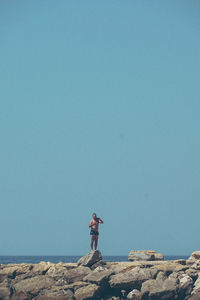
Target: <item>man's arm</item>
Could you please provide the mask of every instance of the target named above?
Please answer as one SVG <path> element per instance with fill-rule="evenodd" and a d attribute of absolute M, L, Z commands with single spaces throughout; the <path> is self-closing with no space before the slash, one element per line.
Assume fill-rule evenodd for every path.
<path fill-rule="evenodd" d="M 99 219 L 99 223 L 103 224 L 104 223 L 102 219 L 101 218 L 97 218 Z"/>
<path fill-rule="evenodd" d="M 89 222 L 89 227 L 92 227 L 93 223 L 92 225 L 92 221 Z"/>

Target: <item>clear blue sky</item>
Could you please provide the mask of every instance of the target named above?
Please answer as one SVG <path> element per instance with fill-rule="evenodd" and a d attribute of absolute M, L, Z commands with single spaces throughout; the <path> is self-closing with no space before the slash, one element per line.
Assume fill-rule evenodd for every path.
<path fill-rule="evenodd" d="M 200 191 L 200 41 L 200 1 L 67 1 L 37 0 L 33 1 L 1 1 L 0 6 L 0 184 L 1 215 L 0 220 L 0 255 L 57 255 L 84 254 L 89 251 L 89 234 L 88 223 L 94 210 L 106 223 L 100 227 L 100 248 L 104 255 L 127 254 L 132 249 L 155 249 L 165 254 L 189 254 L 200 247 L 199 231 Z"/>

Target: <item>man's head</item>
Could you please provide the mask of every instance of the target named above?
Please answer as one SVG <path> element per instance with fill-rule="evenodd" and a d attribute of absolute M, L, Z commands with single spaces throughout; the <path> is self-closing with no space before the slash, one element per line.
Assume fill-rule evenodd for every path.
<path fill-rule="evenodd" d="M 97 218 L 96 213 L 93 213 L 92 215 L 93 219 L 96 219 Z"/>

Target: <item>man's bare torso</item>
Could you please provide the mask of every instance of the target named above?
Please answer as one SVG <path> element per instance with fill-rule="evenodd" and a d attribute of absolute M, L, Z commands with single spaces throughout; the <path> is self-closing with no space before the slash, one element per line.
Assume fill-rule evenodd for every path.
<path fill-rule="evenodd" d="M 99 221 L 97 221 L 93 219 L 90 221 L 91 230 L 92 229 L 97 232 L 98 232 L 99 225 Z"/>

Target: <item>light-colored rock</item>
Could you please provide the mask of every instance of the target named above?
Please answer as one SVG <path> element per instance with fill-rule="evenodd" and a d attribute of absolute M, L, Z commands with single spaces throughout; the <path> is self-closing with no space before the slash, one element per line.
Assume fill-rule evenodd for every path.
<path fill-rule="evenodd" d="M 200 274 L 199 274 L 197 279 L 194 284 L 194 287 L 192 291 L 192 294 L 197 294 L 195 293 L 200 292 Z"/>
<path fill-rule="evenodd" d="M 141 292 L 139 290 L 135 289 L 134 289 L 130 292 L 129 293 L 127 296 L 127 299 L 130 300 L 141 300 L 142 296 Z"/>
<path fill-rule="evenodd" d="M 53 264 L 58 266 L 65 267 L 67 269 L 72 269 L 76 267 L 77 267 L 77 263 L 63 263 L 61 262 L 57 264 Z"/>
<path fill-rule="evenodd" d="M 189 267 L 188 265 L 184 265 L 180 264 L 175 261 L 167 261 L 157 264 L 154 265 L 154 268 L 160 271 L 162 271 L 167 275 L 168 275 L 173 272 L 178 272 L 187 270 Z"/>
<path fill-rule="evenodd" d="M 94 284 L 90 284 L 92 285 L 89 285 L 85 287 L 80 288 L 75 291 L 75 299 L 78 300 L 95 299 L 96 299 L 96 298 L 99 293 L 99 291 L 100 287 Z"/>
<path fill-rule="evenodd" d="M 170 300 L 175 298 L 173 298 L 176 294 L 177 288 L 178 288 L 177 284 L 177 280 L 174 278 L 168 278 L 165 280 L 149 280 L 145 281 L 142 285 L 141 291 L 142 295 L 148 299 L 157 299 L 161 300 L 168 299 Z"/>
<path fill-rule="evenodd" d="M 198 260 L 197 260 L 189 267 L 192 269 L 196 270 L 200 270 L 200 261 Z"/>
<path fill-rule="evenodd" d="M 95 268 L 94 271 L 98 272 L 103 271 L 109 270 L 108 269 L 101 266 L 99 266 Z"/>
<path fill-rule="evenodd" d="M 92 272 L 89 267 L 80 266 L 74 269 L 68 270 L 63 274 L 63 278 L 68 284 L 73 283 L 77 281 L 80 281 L 86 276 Z"/>
<path fill-rule="evenodd" d="M 0 282 L 4 281 L 7 278 L 11 278 L 11 279 L 15 277 L 16 276 L 16 272 L 18 268 L 18 266 L 16 265 L 6 265 L 8 266 L 3 266 L 0 270 Z"/>
<path fill-rule="evenodd" d="M 128 259 L 132 261 L 152 261 L 159 260 L 157 261 L 164 260 L 164 258 L 163 254 L 159 253 L 158 253 L 154 250 L 139 250 L 135 251 L 130 251 L 129 256 L 128 254 Z"/>
<path fill-rule="evenodd" d="M 97 267 L 110 268 L 111 264 L 110 262 L 102 260 L 98 261 L 98 262 L 94 264 L 90 267 L 92 271 L 93 270 L 97 268 Z"/>
<path fill-rule="evenodd" d="M 75 269 L 76 266 L 77 268 L 77 264 L 72 263 L 62 264 L 64 263 L 59 263 L 57 264 L 52 264 L 47 271 L 47 275 L 55 278 L 59 278 L 60 277 L 69 270 Z"/>
<path fill-rule="evenodd" d="M 48 289 L 52 286 L 54 285 L 55 281 L 50 277 L 40 275 L 42 276 L 37 276 L 20 281 L 13 285 L 12 288 L 14 292 L 12 299 L 27 299 L 28 295 L 30 297 L 36 296 L 42 289 Z"/>
<path fill-rule="evenodd" d="M 128 254 L 128 259 L 132 261 L 153 261 L 154 259 L 154 253 L 153 253 L 150 251 L 130 251 L 129 256 Z"/>
<path fill-rule="evenodd" d="M 195 292 L 197 293 L 187 296 L 184 300 L 200 300 L 200 291 Z"/>
<path fill-rule="evenodd" d="M 0 265 L 0 299 L 5 300 L 63 300 L 90 299 L 99 300 L 103 297 L 122 299 L 149 299 L 163 299 L 200 300 L 200 260 L 192 258 L 191 260 L 157 261 L 140 261 L 118 262 L 106 262 L 101 260 L 93 264 L 95 260 L 93 256 L 93 263 L 89 262 L 90 267 L 73 264 L 67 264 L 61 263 L 55 264 L 48 262 L 41 262 L 38 264 L 18 264 Z M 109 290 L 109 297 L 107 293 Z"/>
<path fill-rule="evenodd" d="M 179 292 L 180 296 L 185 297 L 186 295 L 190 295 L 192 291 L 193 285 L 193 281 L 191 277 L 189 275 L 185 274 L 181 274 L 179 278 Z"/>
<path fill-rule="evenodd" d="M 12 293 L 11 292 L 10 288 L 5 286 L 6 287 L 1 286 L 0 289 L 0 299 L 7 300 L 9 300 L 11 296 Z"/>
<path fill-rule="evenodd" d="M 197 281 L 196 280 L 198 276 L 199 272 L 198 270 L 190 269 L 190 268 L 186 270 L 185 273 L 190 276 L 193 280 L 193 281 Z"/>
<path fill-rule="evenodd" d="M 159 280 L 163 280 L 163 281 L 167 278 L 165 273 L 161 271 L 157 274 L 157 275 L 156 279 Z"/>
<path fill-rule="evenodd" d="M 60 264 L 55 264 L 51 266 L 50 267 L 47 272 L 46 274 L 51 277 L 52 277 L 57 280 L 60 280 L 58 279 L 63 278 L 66 273 L 71 270 L 73 270 L 76 268 L 68 268 L 64 265 Z"/>
<path fill-rule="evenodd" d="M 34 298 L 34 300 L 72 300 L 74 299 L 73 292 L 70 290 L 69 289 L 65 290 L 64 288 L 59 290 L 56 290 L 52 288 L 53 289 L 47 290 L 46 290 Z"/>
<path fill-rule="evenodd" d="M 99 271 L 95 269 L 95 270 L 85 277 L 84 276 L 83 281 L 85 281 L 97 284 L 97 285 L 101 285 L 107 282 L 112 273 L 114 272 L 111 270 L 103 270 Z"/>
<path fill-rule="evenodd" d="M 161 264 L 166 262 L 162 262 L 154 261 L 156 262 L 148 261 L 128 261 L 126 262 L 112 262 L 110 266 L 110 270 L 111 268 L 116 274 L 119 273 L 124 273 L 133 269 L 137 267 L 144 268 L 148 268 L 152 267 L 156 264 Z"/>
<path fill-rule="evenodd" d="M 200 251 L 194 251 L 189 258 L 189 260 L 200 260 Z"/>
<path fill-rule="evenodd" d="M 102 256 L 100 251 L 99 250 L 95 250 L 80 258 L 77 263 L 78 266 L 86 266 L 90 267 L 94 264 L 101 260 L 102 260 Z"/>
<path fill-rule="evenodd" d="M 32 270 L 32 271 L 36 276 L 36 274 L 39 275 L 43 275 L 48 271 L 52 264 L 49 262 L 41 262 L 37 264 L 34 264 Z"/>
<path fill-rule="evenodd" d="M 182 265 L 186 265 L 187 260 L 183 259 L 178 259 L 176 260 L 173 261 Z"/>
<path fill-rule="evenodd" d="M 111 288 L 120 289 L 131 290 L 140 288 L 142 283 L 147 280 L 155 277 L 158 271 L 153 268 L 150 268 L 146 269 L 137 267 L 133 269 L 124 273 L 119 273 L 110 277 L 109 283 L 111 287 Z"/>

